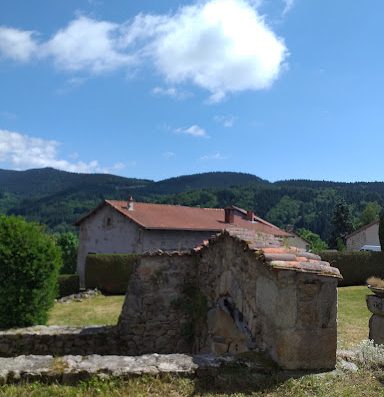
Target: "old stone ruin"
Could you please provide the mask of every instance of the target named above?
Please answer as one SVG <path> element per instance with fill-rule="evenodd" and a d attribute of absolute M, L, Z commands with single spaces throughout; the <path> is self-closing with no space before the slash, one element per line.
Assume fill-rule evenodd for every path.
<path fill-rule="evenodd" d="M 126 356 L 137 356 L 153 353 L 166 354 L 183 353 L 199 357 L 255 355 L 284 370 L 321 370 L 334 369 L 336 362 L 337 330 L 337 284 L 340 277 L 340 272 L 314 254 L 284 246 L 283 242 L 274 238 L 239 229 L 224 231 L 190 252 L 159 252 L 142 255 L 138 260 L 128 286 L 125 300 L 118 324 L 112 327 L 67 328 L 63 327 L 38 327 L 0 332 L 0 356 L 11 357 L 22 355 L 84 356 L 92 354 Z"/>

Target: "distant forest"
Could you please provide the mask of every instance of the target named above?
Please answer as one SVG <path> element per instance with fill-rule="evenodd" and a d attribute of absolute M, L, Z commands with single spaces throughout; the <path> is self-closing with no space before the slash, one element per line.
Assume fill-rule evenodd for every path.
<path fill-rule="evenodd" d="M 33 220 L 45 224 L 51 230 L 57 232 L 75 230 L 73 223 L 79 218 L 105 199 L 126 199 L 130 194 L 138 201 L 206 207 L 224 207 L 232 204 L 255 211 L 259 216 L 281 227 L 296 230 L 304 228 L 316 233 L 325 241 L 329 242 L 331 237 L 332 219 L 337 201 L 343 199 L 347 204 L 353 230 L 375 219 L 384 203 L 384 182 L 339 183 L 335 182 L 302 180 L 281 181 L 272 183 L 250 174 L 227 172 L 214 172 L 177 177 L 157 182 L 141 179 L 127 178 L 104 174 L 77 174 L 46 168 L 37 170 L 19 171 L 0 170 L 0 213 L 21 215 L 29 220 Z"/>

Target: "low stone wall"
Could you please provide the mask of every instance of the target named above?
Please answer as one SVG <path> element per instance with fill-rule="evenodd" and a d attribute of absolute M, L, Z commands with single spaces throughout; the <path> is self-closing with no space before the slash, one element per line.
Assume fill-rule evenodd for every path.
<path fill-rule="evenodd" d="M 58 356 L 70 354 L 75 355 L 100 354 L 100 355 L 111 354 L 130 354 L 126 344 L 120 340 L 116 331 L 115 327 L 101 327 L 97 326 L 80 328 L 76 327 L 47 326 L 37 326 L 28 328 L 9 330 L 0 332 L 0 357 L 11 357 L 21 355 L 44 355 L 48 354 Z"/>

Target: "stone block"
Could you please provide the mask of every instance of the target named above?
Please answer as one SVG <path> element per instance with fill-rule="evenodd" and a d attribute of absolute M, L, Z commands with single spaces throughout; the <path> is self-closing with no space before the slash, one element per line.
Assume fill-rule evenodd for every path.
<path fill-rule="evenodd" d="M 369 339 L 371 339 L 377 344 L 384 344 L 384 317 L 375 314 L 371 316 L 369 323 Z"/>
<path fill-rule="evenodd" d="M 376 315 L 383 316 L 384 318 L 384 297 L 380 297 L 375 295 L 368 295 L 366 298 L 367 308 L 368 306 L 369 311 Z"/>
<path fill-rule="evenodd" d="M 289 370 L 305 370 L 334 369 L 336 364 L 337 332 L 336 328 L 332 329 L 314 330 L 299 330 L 295 329 L 278 332 L 276 338 L 275 349 L 270 352 L 272 357 L 281 368 Z"/>

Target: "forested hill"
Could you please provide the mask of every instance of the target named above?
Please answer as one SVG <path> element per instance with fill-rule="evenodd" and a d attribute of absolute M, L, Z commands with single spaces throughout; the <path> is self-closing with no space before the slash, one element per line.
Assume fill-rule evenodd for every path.
<path fill-rule="evenodd" d="M 131 195 L 138 201 L 146 201 L 208 207 L 222 207 L 232 204 L 254 210 L 257 214 L 282 227 L 306 228 L 320 235 L 325 240 L 329 240 L 332 215 L 338 198 L 343 198 L 348 204 L 355 228 L 372 218 L 372 208 L 376 214 L 380 207 L 384 205 L 384 182 L 364 183 L 344 183 L 321 181 L 299 180 L 280 181 L 272 183 L 250 174 L 229 172 L 214 172 L 176 177 L 157 182 L 149 180 L 121 177 L 103 174 L 77 174 L 47 168 L 38 170 L 20 171 L 0 170 L 0 213 L 17 214 L 45 224 L 52 230 L 59 231 L 71 228 L 72 223 L 106 198 L 117 199 L 124 199 Z M 367 205 L 370 210 L 367 218 Z"/>

